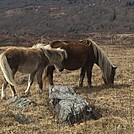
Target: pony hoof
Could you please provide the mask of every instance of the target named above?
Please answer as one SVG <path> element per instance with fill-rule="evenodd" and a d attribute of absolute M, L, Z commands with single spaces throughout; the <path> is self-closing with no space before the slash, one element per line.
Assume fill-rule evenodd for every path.
<path fill-rule="evenodd" d="M 5 95 L 4 97 L 1 97 L 1 100 L 6 100 L 6 99 Z"/>
<path fill-rule="evenodd" d="M 30 93 L 31 92 L 25 92 L 23 96 L 27 97 Z"/>
<path fill-rule="evenodd" d="M 82 88 L 84 86 L 81 84 L 80 83 L 78 87 Z"/>
<path fill-rule="evenodd" d="M 89 85 L 88 88 L 89 89 L 91 90 L 93 86 L 91 85 Z"/>
<path fill-rule="evenodd" d="M 38 90 L 38 94 L 42 94 L 43 91 L 42 90 Z"/>

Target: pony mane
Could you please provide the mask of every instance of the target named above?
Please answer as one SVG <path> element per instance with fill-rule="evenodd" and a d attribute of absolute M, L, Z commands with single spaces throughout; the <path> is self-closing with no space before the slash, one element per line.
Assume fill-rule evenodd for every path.
<path fill-rule="evenodd" d="M 59 61 L 60 60 L 61 61 L 65 59 L 67 59 L 68 55 L 67 57 L 67 53 L 66 50 L 59 48 L 52 48 L 50 44 L 48 44 L 38 43 L 38 44 L 31 46 L 34 48 L 39 48 L 43 51 L 45 55 L 49 60 L 49 61 L 54 62 L 55 61 Z"/>
<path fill-rule="evenodd" d="M 93 49 L 95 57 L 96 57 L 97 61 L 96 65 L 97 64 L 99 66 L 103 73 L 104 77 L 108 82 L 111 75 L 112 67 L 114 67 L 114 66 L 111 62 L 109 58 L 108 58 L 104 52 L 95 42 L 90 39 L 88 39 L 92 44 Z"/>
<path fill-rule="evenodd" d="M 67 59 L 67 55 L 66 51 L 60 48 L 54 49 L 46 49 L 40 48 L 44 53 L 47 58 L 48 58 L 51 63 L 54 63 L 58 61 L 64 61 L 62 60 Z"/>

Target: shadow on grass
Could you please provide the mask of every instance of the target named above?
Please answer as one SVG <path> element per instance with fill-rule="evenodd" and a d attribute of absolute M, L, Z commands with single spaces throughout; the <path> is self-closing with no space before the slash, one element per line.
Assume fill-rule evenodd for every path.
<path fill-rule="evenodd" d="M 112 87 L 107 86 L 105 85 L 101 85 L 90 87 L 90 88 L 86 86 L 84 87 L 74 87 L 75 92 L 78 93 L 86 93 L 99 92 L 105 90 L 118 89 L 127 88 L 131 86 L 132 85 L 126 84 L 117 84 Z"/>

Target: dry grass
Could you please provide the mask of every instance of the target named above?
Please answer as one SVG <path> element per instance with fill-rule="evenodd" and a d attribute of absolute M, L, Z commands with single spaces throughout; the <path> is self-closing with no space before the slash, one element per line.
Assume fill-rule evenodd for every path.
<path fill-rule="evenodd" d="M 46 82 L 45 88 L 42 95 L 38 95 L 36 91 L 36 80 L 33 85 L 31 91 L 31 95 L 28 97 L 37 103 L 37 106 L 33 107 L 28 107 L 23 110 L 5 106 L 5 102 L 1 100 L 0 105 L 0 134 L 49 134 L 92 134 L 133 134 L 134 132 L 134 72 L 134 44 L 127 45 L 117 44 L 105 44 L 100 46 L 107 54 L 113 63 L 118 66 L 117 73 L 117 77 L 115 81 L 115 85 L 114 88 L 108 88 L 103 86 L 103 82 L 101 78 L 101 72 L 97 66 L 94 66 L 93 71 L 93 89 L 86 89 L 86 79 L 84 83 L 84 88 L 80 88 L 76 87 L 79 79 L 79 70 L 71 72 L 66 70 L 61 73 L 62 74 L 55 72 L 54 78 L 55 84 L 67 85 L 67 86 L 75 88 L 77 93 L 81 96 L 85 98 L 102 116 L 99 120 L 89 120 L 85 122 L 69 127 L 68 126 L 64 127 L 56 123 L 49 109 L 48 101 L 48 83 Z M 30 120 L 26 123 L 22 123 L 18 121 L 17 115 L 21 115 L 19 114 L 23 114 Z M 26 83 L 22 84 L 24 85 L 20 84 L 17 90 L 20 96 L 22 95 L 26 87 Z M 18 73 L 16 78 L 20 80 L 26 75 L 24 75 Z M 2 82 L 3 75 L 0 71 L 0 85 Z M 7 94 L 8 98 L 11 97 L 11 93 L 9 89 Z"/>

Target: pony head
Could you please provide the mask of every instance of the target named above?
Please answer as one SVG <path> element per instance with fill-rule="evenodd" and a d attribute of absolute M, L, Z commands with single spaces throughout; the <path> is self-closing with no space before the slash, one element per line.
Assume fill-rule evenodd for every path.
<path fill-rule="evenodd" d="M 66 50 L 60 48 L 54 49 L 43 49 L 42 47 L 42 49 L 44 53 L 48 59 L 49 61 L 49 65 L 54 65 L 56 69 L 60 71 L 60 72 L 63 71 L 64 68 L 63 63 L 66 58 L 67 60 L 67 54 Z"/>
<path fill-rule="evenodd" d="M 116 73 L 116 68 L 118 67 L 114 66 L 111 66 L 111 70 L 109 71 L 112 72 L 108 74 L 110 75 L 105 76 L 103 73 L 102 77 L 104 81 L 105 85 L 109 86 L 113 86 L 114 84 L 114 80 Z"/>
<path fill-rule="evenodd" d="M 54 65 L 57 70 L 61 72 L 62 70 L 63 72 L 64 66 L 63 68 L 63 63 L 64 59 L 67 59 L 67 54 L 66 50 L 59 48 L 52 48 L 50 44 L 48 44 L 38 43 L 38 44 L 31 46 L 34 48 L 38 48 L 42 49 L 49 60 L 50 64 L 50 65 Z"/>
<path fill-rule="evenodd" d="M 113 65 L 111 61 L 110 60 L 103 51 L 94 41 L 90 40 L 88 41 L 90 41 L 93 48 L 94 53 L 96 60 L 96 62 L 95 63 L 99 66 L 102 71 L 103 74 L 102 77 L 104 81 L 105 85 L 109 86 L 113 86 L 114 84 L 114 78 L 116 73 L 116 69 L 117 67 Z"/>
<path fill-rule="evenodd" d="M 67 53 L 66 50 L 59 48 L 57 48 L 56 51 L 59 52 L 60 58 L 58 59 L 60 59 L 58 63 L 58 60 L 55 62 L 54 63 L 55 68 L 58 69 L 59 73 L 60 72 L 64 70 L 64 60 L 67 59 L 68 55 L 67 57 Z"/>

